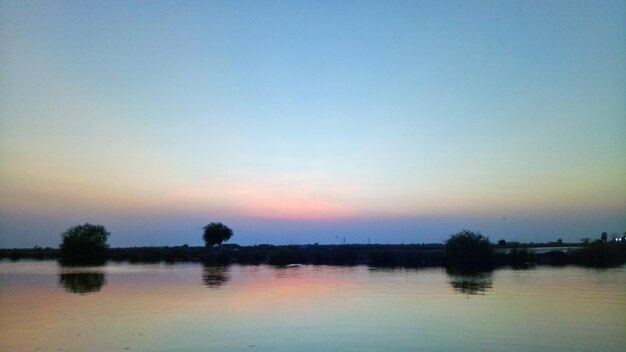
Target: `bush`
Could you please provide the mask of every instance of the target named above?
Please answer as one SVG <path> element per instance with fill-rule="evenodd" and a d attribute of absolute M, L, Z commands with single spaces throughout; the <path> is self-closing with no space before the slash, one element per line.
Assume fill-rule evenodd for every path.
<path fill-rule="evenodd" d="M 526 268 L 532 265 L 535 261 L 535 257 L 534 252 L 529 250 L 526 248 L 513 248 L 508 254 L 508 264 L 515 268 Z"/>
<path fill-rule="evenodd" d="M 296 256 L 293 250 L 290 248 L 281 247 L 272 251 L 269 256 L 268 260 L 268 264 L 278 266 L 285 266 L 289 264 L 294 264 L 296 261 Z"/>
<path fill-rule="evenodd" d="M 96 264 L 103 263 L 106 259 L 106 252 L 108 247 L 107 240 L 110 234 L 103 225 L 94 225 L 88 223 L 71 227 L 62 234 L 62 242 L 60 249 L 61 260 L 66 263 L 73 264 Z"/>
<path fill-rule="evenodd" d="M 488 238 L 482 236 L 480 233 L 464 230 L 451 236 L 445 243 L 446 263 L 448 266 L 467 270 L 476 270 L 491 269 L 494 264 L 494 251 L 490 243 Z"/>
<path fill-rule="evenodd" d="M 399 250 L 381 249 L 383 250 L 374 250 L 369 253 L 370 265 L 377 267 L 395 267 L 404 266 L 404 253 Z"/>
<path fill-rule="evenodd" d="M 222 248 L 212 249 L 207 251 L 203 253 L 202 260 L 205 265 L 224 265 L 229 263 L 232 255 L 231 251 L 227 251 Z"/>
<path fill-rule="evenodd" d="M 613 242 L 605 243 L 607 242 L 596 242 L 588 245 L 580 250 L 573 252 L 574 261 L 578 264 L 596 267 L 609 267 L 620 266 L 626 262 L 626 244 L 622 244 Z"/>

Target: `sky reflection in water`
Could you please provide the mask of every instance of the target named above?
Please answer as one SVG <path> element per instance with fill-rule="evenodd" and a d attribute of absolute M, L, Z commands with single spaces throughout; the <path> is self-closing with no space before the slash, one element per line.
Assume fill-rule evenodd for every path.
<path fill-rule="evenodd" d="M 620 351 L 626 344 L 624 329 L 626 322 L 626 267 L 601 271 L 578 268 L 541 268 L 517 271 L 503 270 L 472 276 L 449 273 L 442 269 L 412 270 L 385 270 L 356 267 L 307 266 L 281 269 L 265 266 L 206 267 L 198 264 L 164 264 L 142 265 L 113 264 L 99 268 L 63 269 L 54 262 L 1 262 L 0 267 L 0 350 L 97 350 L 106 351 L 130 349 L 136 351 L 231 351 L 249 349 L 268 351 L 307 350 L 415 350 L 466 351 L 507 350 Z"/>

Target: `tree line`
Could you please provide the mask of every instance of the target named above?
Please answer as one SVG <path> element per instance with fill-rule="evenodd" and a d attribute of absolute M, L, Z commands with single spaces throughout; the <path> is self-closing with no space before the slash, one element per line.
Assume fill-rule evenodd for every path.
<path fill-rule="evenodd" d="M 566 251 L 558 250 L 542 253 L 535 253 L 532 248 L 538 244 L 510 243 L 509 248 L 500 240 L 497 245 L 478 232 L 464 230 L 452 235 L 442 244 L 389 245 L 369 244 L 283 246 L 263 245 L 254 246 L 222 245 L 233 237 L 233 230 L 220 222 L 211 222 L 202 228 L 203 247 L 178 246 L 172 247 L 152 247 L 110 248 L 108 241 L 110 234 L 103 225 L 84 224 L 71 227 L 61 234 L 62 242 L 58 250 L 35 248 L 26 253 L 13 250 L 0 250 L 0 256 L 17 259 L 21 256 L 26 257 L 58 259 L 65 265 L 102 264 L 108 260 L 138 262 L 153 262 L 200 261 L 210 264 L 221 265 L 230 263 L 283 265 L 298 264 L 365 265 L 387 267 L 416 267 L 445 266 L 453 270 L 483 271 L 503 266 L 522 268 L 539 264 L 558 265 L 574 264 L 604 267 L 626 263 L 626 242 L 608 241 L 605 232 L 597 240 L 578 245 L 577 249 Z M 564 245 L 561 241 L 549 244 L 556 246 Z"/>

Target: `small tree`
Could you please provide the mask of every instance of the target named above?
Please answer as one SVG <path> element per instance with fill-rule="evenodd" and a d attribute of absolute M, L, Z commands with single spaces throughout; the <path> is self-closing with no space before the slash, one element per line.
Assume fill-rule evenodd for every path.
<path fill-rule="evenodd" d="M 488 238 L 482 236 L 481 233 L 464 230 L 451 236 L 445 243 L 446 259 L 448 265 L 463 270 L 468 270 L 487 269 L 492 267 L 494 262 L 494 251 L 490 243 Z"/>
<path fill-rule="evenodd" d="M 94 225 L 88 223 L 71 227 L 62 234 L 62 242 L 60 246 L 61 261 L 72 264 L 91 264 L 104 262 L 106 259 L 106 251 L 108 247 L 107 240 L 110 234 L 103 225 Z"/>
<path fill-rule="evenodd" d="M 232 237 L 233 231 L 228 227 L 220 222 L 213 222 L 203 227 L 204 231 L 203 238 L 205 242 L 205 247 L 212 247 L 221 245 L 222 242 L 227 241 Z"/>

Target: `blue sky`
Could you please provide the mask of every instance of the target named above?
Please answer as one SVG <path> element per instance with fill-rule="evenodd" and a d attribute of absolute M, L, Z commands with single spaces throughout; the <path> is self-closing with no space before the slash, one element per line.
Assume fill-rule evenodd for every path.
<path fill-rule="evenodd" d="M 81 222 L 103 223 L 112 233 L 111 245 L 199 244 L 202 225 L 221 220 L 235 229 L 234 243 L 334 243 L 344 237 L 353 242 L 438 242 L 464 227 L 481 231 L 492 238 L 526 241 L 573 240 L 626 229 L 626 3 L 606 1 L 465 1 L 461 2 L 391 1 L 356 2 L 242 1 L 204 2 L 180 1 L 127 2 L 123 1 L 0 1 L 0 246 L 57 245 L 63 229 Z"/>

